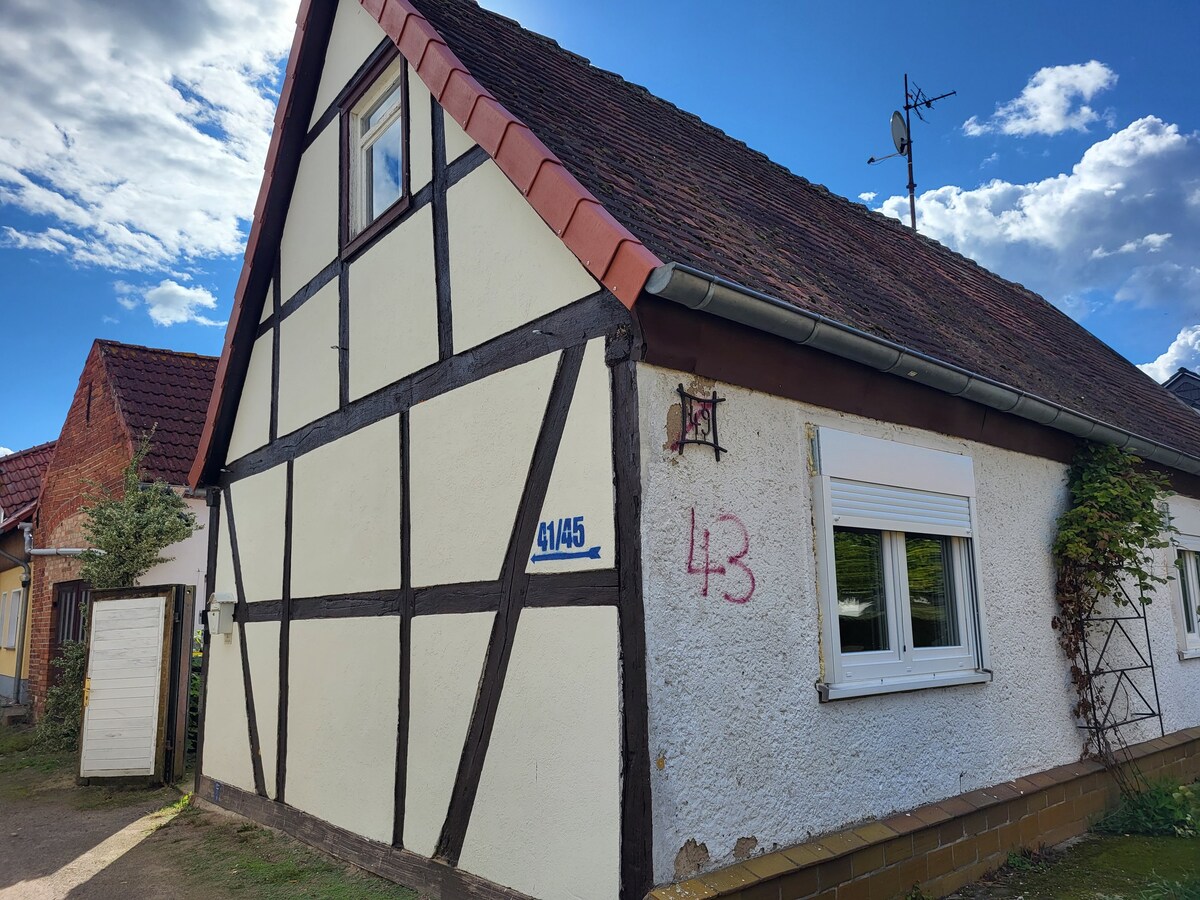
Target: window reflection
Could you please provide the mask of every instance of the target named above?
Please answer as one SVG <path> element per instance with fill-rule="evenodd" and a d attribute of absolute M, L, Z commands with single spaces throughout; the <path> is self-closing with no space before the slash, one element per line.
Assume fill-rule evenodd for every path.
<path fill-rule="evenodd" d="M 838 614 L 841 650 L 845 653 L 877 651 L 890 649 L 883 559 L 883 537 L 881 533 L 851 529 L 834 529 Z"/>
<path fill-rule="evenodd" d="M 944 537 L 905 535 L 908 576 L 910 611 L 914 647 L 922 648 L 956 646 L 960 644 L 957 610 L 952 589 L 953 579 L 950 567 L 952 557 L 949 539 Z"/>

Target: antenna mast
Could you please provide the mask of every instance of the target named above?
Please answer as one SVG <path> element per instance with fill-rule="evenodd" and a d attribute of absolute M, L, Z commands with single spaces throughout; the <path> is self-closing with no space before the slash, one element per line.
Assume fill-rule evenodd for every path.
<path fill-rule="evenodd" d="M 915 111 L 920 121 L 925 121 L 921 109 L 932 109 L 934 102 L 953 96 L 958 92 L 952 91 L 930 98 L 914 83 L 910 90 L 909 77 L 907 72 L 904 76 L 904 114 L 901 118 L 899 111 L 894 112 L 892 118 L 892 135 L 897 152 L 883 157 L 871 157 L 868 161 L 868 165 L 901 155 L 907 156 L 908 182 L 907 186 L 910 209 L 910 222 L 912 230 L 916 231 L 915 184 L 914 176 L 911 131 L 911 113 Z"/>

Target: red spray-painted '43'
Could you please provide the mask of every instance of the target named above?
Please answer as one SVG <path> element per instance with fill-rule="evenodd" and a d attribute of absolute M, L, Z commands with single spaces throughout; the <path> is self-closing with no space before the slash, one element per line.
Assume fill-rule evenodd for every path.
<path fill-rule="evenodd" d="M 696 513 L 694 506 L 690 511 L 691 523 L 687 571 L 691 575 L 703 575 L 702 596 L 708 597 L 711 576 L 734 578 L 741 584 L 731 582 L 730 589 L 722 592 L 725 601 L 737 604 L 747 603 L 753 595 L 756 587 L 756 578 L 746 561 L 749 551 L 749 535 L 745 526 L 737 516 L 730 513 L 723 513 L 716 518 L 712 529 L 704 528 L 698 548 L 697 543 Z M 712 556 L 717 547 L 722 548 L 715 553 L 718 559 L 724 557 L 723 563 L 713 565 Z M 726 555 L 728 548 L 740 545 L 740 549 Z M 735 587 L 743 590 L 736 595 L 730 591 Z M 698 561 L 697 556 L 698 549 L 702 559 Z"/>

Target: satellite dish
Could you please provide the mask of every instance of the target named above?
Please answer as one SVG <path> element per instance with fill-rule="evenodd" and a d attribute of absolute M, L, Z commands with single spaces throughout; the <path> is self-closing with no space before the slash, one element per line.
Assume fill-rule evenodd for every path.
<path fill-rule="evenodd" d="M 894 111 L 891 118 L 891 132 L 894 143 L 898 153 L 902 153 L 906 152 L 909 142 L 909 136 L 904 117 L 899 111 Z"/>

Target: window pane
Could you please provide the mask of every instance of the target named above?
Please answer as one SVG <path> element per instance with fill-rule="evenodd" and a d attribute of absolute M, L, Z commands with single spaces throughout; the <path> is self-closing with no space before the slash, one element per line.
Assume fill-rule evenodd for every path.
<path fill-rule="evenodd" d="M 368 221 L 372 221 L 400 198 L 403 186 L 402 167 L 402 144 L 403 128 L 401 119 L 397 119 L 366 150 L 367 195 L 369 206 Z"/>
<path fill-rule="evenodd" d="M 1180 565 L 1180 580 L 1183 602 L 1186 631 L 1190 634 L 1196 633 L 1196 616 L 1197 598 L 1195 589 L 1197 572 L 1197 563 L 1200 559 L 1200 554 L 1189 551 L 1179 551 Z"/>
<path fill-rule="evenodd" d="M 949 538 L 911 535 L 905 535 L 908 573 L 910 609 L 914 647 L 921 648 L 957 646 L 961 643 L 953 587 L 954 582 L 950 568 L 952 556 Z"/>
<path fill-rule="evenodd" d="M 883 534 L 878 532 L 835 528 L 834 533 L 840 643 L 842 653 L 888 650 L 890 646 L 888 634 L 887 603 L 883 562 Z"/>
<path fill-rule="evenodd" d="M 364 135 L 381 122 L 398 104 L 401 98 L 401 92 L 398 84 L 374 106 L 364 118 L 363 131 Z"/>

